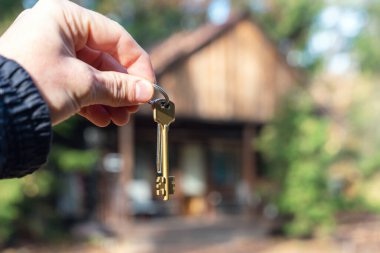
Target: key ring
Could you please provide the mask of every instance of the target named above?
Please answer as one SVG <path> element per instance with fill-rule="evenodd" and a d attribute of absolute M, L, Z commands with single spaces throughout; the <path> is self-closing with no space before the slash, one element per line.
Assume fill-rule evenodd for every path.
<path fill-rule="evenodd" d="M 161 87 L 157 84 L 153 84 L 153 87 L 164 96 L 165 100 L 165 106 L 167 106 L 170 102 L 169 98 L 167 94 L 162 87 Z M 153 99 L 151 100 L 147 103 L 152 104 L 157 100 Z"/>

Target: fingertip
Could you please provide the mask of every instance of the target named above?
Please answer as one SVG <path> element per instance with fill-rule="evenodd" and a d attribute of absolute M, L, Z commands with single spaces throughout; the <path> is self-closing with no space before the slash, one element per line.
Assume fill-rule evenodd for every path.
<path fill-rule="evenodd" d="M 106 107 L 106 108 L 110 115 L 113 123 L 118 126 L 122 126 L 128 123 L 130 118 L 130 114 L 127 108 L 125 107 Z"/>
<path fill-rule="evenodd" d="M 83 107 L 79 113 L 79 114 L 87 119 L 95 125 L 99 127 L 104 127 L 108 126 L 111 122 L 111 116 L 109 112 L 101 105 L 90 105 L 92 106 Z"/>
<path fill-rule="evenodd" d="M 95 125 L 99 127 L 107 127 L 109 124 L 110 126 L 111 120 L 109 120 L 101 122 L 95 121 L 91 119 L 87 119 L 90 121 Z"/>
<path fill-rule="evenodd" d="M 122 121 L 113 119 L 112 120 L 113 123 L 118 126 L 122 126 L 126 125 L 129 121 L 130 119 L 130 115 L 128 114 L 126 118 Z"/>
<path fill-rule="evenodd" d="M 132 106 L 127 106 L 126 109 L 129 113 L 135 113 L 139 110 L 139 106 L 137 105 L 130 105 Z"/>

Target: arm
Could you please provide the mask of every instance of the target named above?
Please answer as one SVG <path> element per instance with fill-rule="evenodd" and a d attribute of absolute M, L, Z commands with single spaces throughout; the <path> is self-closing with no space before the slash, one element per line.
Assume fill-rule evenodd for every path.
<path fill-rule="evenodd" d="M 51 137 L 51 125 L 48 107 L 42 98 L 29 75 L 22 67 L 15 62 L 0 56 L 0 156 L 0 178 L 5 178 L 20 177 L 25 175 L 31 173 L 46 162 L 47 156 L 49 150 Z"/>

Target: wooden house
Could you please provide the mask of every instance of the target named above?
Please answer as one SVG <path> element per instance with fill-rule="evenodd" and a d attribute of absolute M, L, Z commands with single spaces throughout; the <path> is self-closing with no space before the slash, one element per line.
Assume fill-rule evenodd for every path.
<path fill-rule="evenodd" d="M 247 16 L 229 19 L 224 25 L 207 24 L 195 30 L 176 33 L 150 51 L 151 57 L 159 82 L 176 106 L 176 121 L 171 125 L 169 135 L 169 156 L 171 173 L 176 176 L 176 193 L 168 205 L 174 213 L 191 214 L 198 214 L 214 210 L 221 212 L 235 212 L 250 205 L 252 201 L 250 193 L 254 190 L 255 182 L 260 170 L 257 164 L 257 155 L 254 147 L 255 137 L 260 127 L 273 117 L 279 105 L 280 99 L 297 81 L 297 73 L 288 64 L 257 24 Z M 128 184 L 132 180 L 145 180 L 154 185 L 155 173 L 156 126 L 153 121 L 151 108 L 147 106 L 136 115 L 131 123 L 119 129 L 119 151 L 123 159 L 122 178 L 124 184 Z"/>

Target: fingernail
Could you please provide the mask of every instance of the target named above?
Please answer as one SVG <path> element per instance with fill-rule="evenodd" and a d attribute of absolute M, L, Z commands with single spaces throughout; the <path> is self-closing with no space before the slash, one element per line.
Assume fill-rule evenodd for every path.
<path fill-rule="evenodd" d="M 146 102 L 152 98 L 153 94 L 153 87 L 151 83 L 147 81 L 143 80 L 141 80 L 136 83 L 136 96 L 135 98 L 137 102 L 145 103 Z"/>

